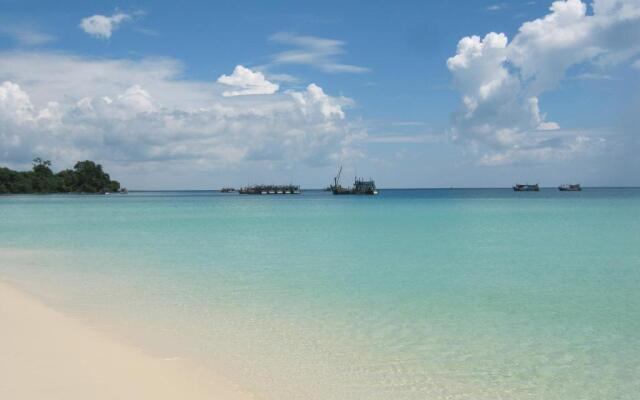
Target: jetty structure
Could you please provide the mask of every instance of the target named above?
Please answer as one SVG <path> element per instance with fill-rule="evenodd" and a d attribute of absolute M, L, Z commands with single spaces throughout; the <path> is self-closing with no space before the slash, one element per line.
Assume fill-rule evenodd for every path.
<path fill-rule="evenodd" d="M 334 195 L 377 195 L 378 191 L 375 184 L 375 181 L 371 179 L 365 180 L 361 178 L 355 177 L 354 184 L 351 188 L 345 188 L 340 185 L 340 179 L 342 171 L 342 166 L 340 166 L 338 173 L 334 178 L 334 183 L 329 187 Z"/>
<path fill-rule="evenodd" d="M 232 187 L 224 187 L 220 189 L 221 194 L 222 193 L 231 193 L 236 192 L 236 189 Z"/>
<path fill-rule="evenodd" d="M 516 191 L 539 191 L 540 189 L 539 185 L 537 183 L 535 184 L 516 184 L 513 186 L 513 190 Z"/>
<path fill-rule="evenodd" d="M 247 186 L 239 189 L 239 194 L 260 195 L 288 194 L 300 194 L 301 190 L 299 185 L 259 185 Z"/>
<path fill-rule="evenodd" d="M 564 185 L 561 185 L 557 188 L 561 191 L 581 191 L 582 189 L 580 184 L 562 184 Z"/>

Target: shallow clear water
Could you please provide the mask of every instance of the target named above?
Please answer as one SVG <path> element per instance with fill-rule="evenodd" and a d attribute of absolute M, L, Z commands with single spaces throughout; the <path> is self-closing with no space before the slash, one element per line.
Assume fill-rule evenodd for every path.
<path fill-rule="evenodd" d="M 0 277 L 11 280 L 69 312 L 108 329 L 158 354 L 198 359 L 263 397 L 278 399 L 636 399 L 640 389 L 640 189 L 587 189 L 577 194 L 548 189 L 535 194 L 496 189 L 463 190 L 387 190 L 375 197 L 336 197 L 324 192 L 307 192 L 299 196 L 243 196 L 210 192 L 140 192 L 122 196 L 0 196 Z"/>

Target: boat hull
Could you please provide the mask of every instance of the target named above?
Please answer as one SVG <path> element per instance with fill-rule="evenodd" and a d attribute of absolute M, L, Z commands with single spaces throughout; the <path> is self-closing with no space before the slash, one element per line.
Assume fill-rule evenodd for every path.
<path fill-rule="evenodd" d="M 536 192 L 540 191 L 539 185 L 535 184 L 537 185 L 516 185 L 512 187 L 514 191 L 521 192 Z"/>
<path fill-rule="evenodd" d="M 346 190 L 336 191 L 335 190 L 331 192 L 335 195 L 377 195 L 378 191 L 377 190 L 369 192 L 358 192 L 350 190 Z"/>
<path fill-rule="evenodd" d="M 558 190 L 561 191 L 572 191 L 576 192 L 578 191 L 582 191 L 582 189 L 580 185 L 578 184 L 576 185 L 562 185 L 558 187 Z"/>

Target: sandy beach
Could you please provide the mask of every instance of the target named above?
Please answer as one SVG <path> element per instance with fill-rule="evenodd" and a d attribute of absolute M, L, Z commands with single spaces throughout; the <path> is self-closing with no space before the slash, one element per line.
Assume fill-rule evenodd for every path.
<path fill-rule="evenodd" d="M 82 323 L 46 306 L 36 299 L 5 282 L 0 282 L 0 398 L 16 400 L 47 399 L 81 400 L 92 399 L 233 399 L 247 399 L 252 397 L 239 391 L 233 384 L 183 360 L 168 360 L 152 357 L 133 347 L 120 343 Z"/>

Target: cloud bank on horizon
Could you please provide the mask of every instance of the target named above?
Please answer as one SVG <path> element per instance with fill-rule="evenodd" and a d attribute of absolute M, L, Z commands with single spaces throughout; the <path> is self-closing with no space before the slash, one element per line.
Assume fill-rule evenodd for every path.
<path fill-rule="evenodd" d="M 309 84 L 305 90 L 278 92 L 278 86 L 265 80 L 261 74 L 239 65 L 231 76 L 221 75 L 220 82 L 239 89 L 229 92 L 213 83 L 178 80 L 182 67 L 173 60 L 94 60 L 59 54 L 15 54 L 0 54 L 0 76 L 12 75 L 14 81 L 27 82 L 23 86 L 7 80 L 0 85 L 0 118 L 3 128 L 0 132 L 0 158 L 16 163 L 28 160 L 35 154 L 49 154 L 52 159 L 93 159 L 129 162 L 162 161 L 190 161 L 224 165 L 246 161 L 321 164 L 349 155 L 351 143 L 363 133 L 357 126 L 346 121 L 343 109 L 353 103 L 349 98 L 329 96 L 316 84 Z M 48 100 L 51 89 L 67 95 L 54 101 Z M 72 77 L 67 73 L 69 69 L 77 72 Z"/>
<path fill-rule="evenodd" d="M 330 94 L 312 81 L 293 89 L 285 85 L 296 80 L 285 74 L 266 74 L 262 71 L 285 65 L 306 66 L 325 73 L 373 73 L 369 68 L 340 62 L 346 46 L 344 41 L 281 32 L 268 37 L 271 42 L 294 47 L 271 56 L 268 66 L 251 68 L 241 65 L 211 81 L 184 79 L 185 67 L 176 58 L 94 58 L 68 53 L 32 50 L 0 51 L 0 161 L 16 164 L 29 162 L 34 155 L 43 155 L 56 161 L 88 158 L 125 164 L 162 161 L 231 166 L 251 162 L 273 165 L 327 165 L 363 157 L 367 143 L 387 143 L 371 139 L 362 121 L 352 118 L 348 112 L 355 100 Z M 555 89 L 576 64 L 603 70 L 625 64 L 638 69 L 640 49 L 640 0 L 595 0 L 592 8 L 579 0 L 562 0 L 553 2 L 546 16 L 523 23 L 510 41 L 505 33 L 490 32 L 483 36 L 468 36 L 460 39 L 455 53 L 445 61 L 461 100 L 460 108 L 453 113 L 449 130 L 451 140 L 470 151 L 473 161 L 484 166 L 569 159 L 600 151 L 607 147 L 607 138 L 587 131 L 563 130 L 561 120 L 548 119 L 539 96 Z M 96 14 L 82 19 L 79 27 L 94 38 L 109 39 L 123 22 L 133 22 L 131 14 L 116 12 L 110 16 Z"/>

